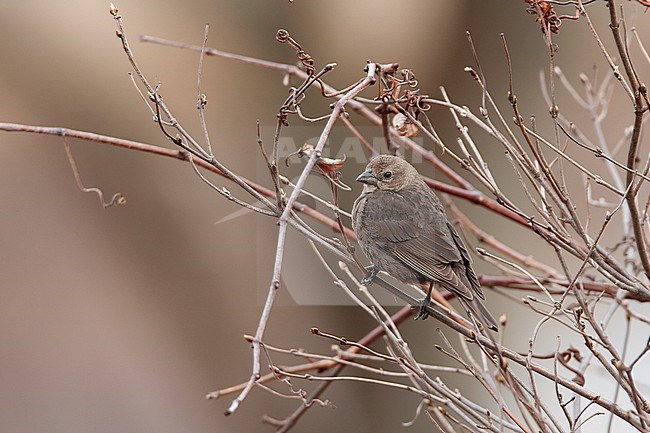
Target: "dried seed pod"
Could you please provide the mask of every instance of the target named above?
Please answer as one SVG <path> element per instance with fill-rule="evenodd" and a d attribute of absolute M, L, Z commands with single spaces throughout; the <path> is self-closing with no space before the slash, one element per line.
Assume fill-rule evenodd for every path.
<path fill-rule="evenodd" d="M 318 167 L 324 172 L 329 174 L 333 173 L 344 165 L 346 158 L 344 154 L 342 159 L 338 159 L 323 157 L 319 158 L 317 162 Z"/>
<path fill-rule="evenodd" d="M 334 172 L 343 166 L 347 157 L 344 154 L 343 159 L 337 159 L 325 157 L 321 156 L 317 159 L 316 164 L 322 171 L 329 174 Z M 306 143 L 298 150 L 298 154 L 300 157 L 305 156 L 310 157 L 314 151 L 314 147 L 310 143 Z"/>
<path fill-rule="evenodd" d="M 401 136 L 412 137 L 418 135 L 419 131 L 418 127 L 405 115 L 401 113 L 399 113 L 392 117 L 392 125 L 398 132 Z"/>

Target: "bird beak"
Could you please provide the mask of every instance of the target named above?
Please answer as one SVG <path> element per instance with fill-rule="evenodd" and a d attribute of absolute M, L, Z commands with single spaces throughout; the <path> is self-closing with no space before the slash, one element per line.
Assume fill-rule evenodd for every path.
<path fill-rule="evenodd" d="M 356 178 L 356 181 L 364 183 L 370 185 L 377 186 L 378 184 L 378 179 L 372 175 L 372 173 L 371 169 L 368 169 L 365 171 Z"/>

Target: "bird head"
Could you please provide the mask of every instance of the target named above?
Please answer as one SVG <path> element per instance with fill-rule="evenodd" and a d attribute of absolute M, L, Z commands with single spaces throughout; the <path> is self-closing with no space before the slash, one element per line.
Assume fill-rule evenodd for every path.
<path fill-rule="evenodd" d="M 365 171 L 358 176 L 356 180 L 365 184 L 364 191 L 370 191 L 377 189 L 391 191 L 399 191 L 410 183 L 415 179 L 419 179 L 419 175 L 416 169 L 402 158 L 390 155 L 379 155 L 371 160 L 367 166 Z"/>

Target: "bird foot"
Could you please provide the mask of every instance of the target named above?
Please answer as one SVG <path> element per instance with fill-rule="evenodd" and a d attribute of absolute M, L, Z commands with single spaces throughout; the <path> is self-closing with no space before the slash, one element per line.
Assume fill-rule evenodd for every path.
<path fill-rule="evenodd" d="M 415 320 L 421 319 L 426 320 L 429 316 L 429 312 L 427 309 L 431 303 L 431 293 L 433 290 L 433 280 L 429 284 L 429 289 L 427 292 L 427 296 L 425 296 L 423 300 L 421 300 L 418 306 L 412 306 L 411 309 L 414 310 L 419 307 L 420 311 L 416 317 L 415 315 Z"/>
<path fill-rule="evenodd" d="M 372 265 L 365 268 L 368 273 L 369 274 L 367 276 L 361 280 L 361 284 L 365 286 L 366 286 L 372 282 L 379 272 L 379 267 L 376 265 Z"/>
<path fill-rule="evenodd" d="M 418 319 L 426 320 L 430 315 L 427 309 L 430 305 L 432 288 L 434 283 L 430 283 L 430 286 L 426 296 L 422 301 L 420 301 L 418 306 L 412 306 L 411 309 L 414 310 L 419 308 L 419 312 L 417 316 L 416 316 L 414 320 L 420 320 Z"/>
<path fill-rule="evenodd" d="M 420 320 L 418 319 L 426 320 L 430 315 L 427 309 L 429 305 L 429 301 L 425 298 L 416 306 L 410 306 L 411 310 L 419 310 L 418 314 L 415 318 L 414 320 Z"/>

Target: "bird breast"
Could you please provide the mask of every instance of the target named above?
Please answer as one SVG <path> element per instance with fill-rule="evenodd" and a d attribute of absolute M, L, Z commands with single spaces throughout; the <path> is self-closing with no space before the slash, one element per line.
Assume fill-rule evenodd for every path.
<path fill-rule="evenodd" d="M 393 232 L 385 230 L 385 225 L 381 222 L 394 216 L 395 209 L 390 207 L 390 196 L 397 193 L 391 192 L 378 191 L 373 193 L 363 194 L 355 201 L 352 214 L 352 224 L 360 246 L 372 264 L 387 272 L 392 276 L 406 283 L 418 283 L 423 281 L 420 275 L 395 257 L 393 251 L 396 242 L 402 240 L 404 236 L 412 237 L 415 233 L 410 233 L 411 230 Z"/>

